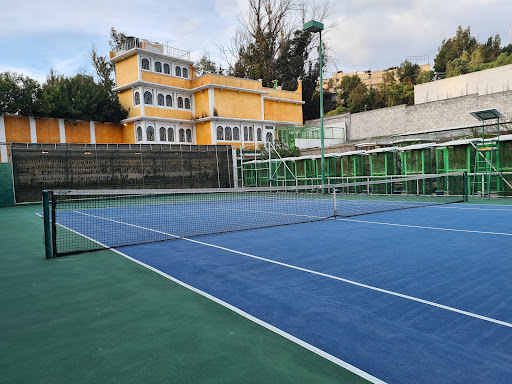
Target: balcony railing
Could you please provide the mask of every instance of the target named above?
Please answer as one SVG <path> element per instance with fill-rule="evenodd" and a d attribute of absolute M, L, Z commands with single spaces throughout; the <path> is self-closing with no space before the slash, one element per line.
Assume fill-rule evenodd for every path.
<path fill-rule="evenodd" d="M 149 40 L 139 39 L 135 37 L 126 37 L 125 41 L 117 46 L 114 50 L 114 57 L 119 55 L 131 49 L 136 48 L 142 49 L 152 53 L 156 53 L 175 58 L 182 59 L 190 61 L 190 52 L 158 43 L 147 41 Z"/>

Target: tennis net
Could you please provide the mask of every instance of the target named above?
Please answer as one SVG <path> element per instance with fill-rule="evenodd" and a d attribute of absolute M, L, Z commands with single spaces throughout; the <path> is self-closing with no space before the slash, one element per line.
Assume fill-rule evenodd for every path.
<path fill-rule="evenodd" d="M 390 180 L 374 180 L 332 185 L 228 189 L 160 190 L 50 190 L 51 214 L 46 219 L 51 225 L 52 253 L 54 257 L 89 251 L 211 234 L 317 221 L 339 216 L 346 217 L 402 209 L 464 201 L 467 188 L 465 173 L 452 173 L 441 175 L 426 175 L 415 177 L 403 177 Z"/>

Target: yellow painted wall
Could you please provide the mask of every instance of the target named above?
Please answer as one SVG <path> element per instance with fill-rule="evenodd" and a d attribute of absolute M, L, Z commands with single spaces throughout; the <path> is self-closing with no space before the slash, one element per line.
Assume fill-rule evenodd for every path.
<path fill-rule="evenodd" d="M 141 76 L 143 81 L 171 86 L 187 89 L 191 89 L 192 83 L 190 79 L 179 78 L 161 74 L 150 72 L 142 71 Z"/>
<path fill-rule="evenodd" d="M 118 97 L 121 105 L 126 109 L 129 111 L 127 118 L 129 118 L 142 115 L 141 114 L 141 106 L 133 107 L 133 103 L 132 92 L 131 90 L 127 90 L 118 93 Z M 141 94 L 140 98 L 141 102 L 143 101 L 143 97 Z"/>
<path fill-rule="evenodd" d="M 193 88 L 199 87 L 203 85 L 212 84 L 222 85 L 247 89 L 256 90 L 262 90 L 261 82 L 252 80 L 217 75 L 209 74 L 193 80 L 192 82 Z"/>
<path fill-rule="evenodd" d="M 303 120 L 302 111 L 302 105 L 286 102 L 282 102 L 271 100 L 264 100 L 265 120 L 279 121 L 290 122 L 294 122 L 298 123 L 302 125 Z"/>
<path fill-rule="evenodd" d="M 135 143 L 134 123 L 129 123 L 125 125 L 127 126 L 122 126 L 122 142 L 125 143 L 132 144 L 130 143 Z"/>
<path fill-rule="evenodd" d="M 206 122 L 202 123 L 197 123 L 195 127 L 196 129 L 196 143 L 200 145 L 211 145 L 212 143 L 211 130 L 211 122 Z"/>
<path fill-rule="evenodd" d="M 155 107 L 145 106 L 144 111 L 145 109 L 145 116 L 151 117 L 155 117 L 170 118 L 188 120 L 192 120 L 192 112 L 189 110 L 175 110 Z"/>
<path fill-rule="evenodd" d="M 191 80 L 192 86 L 192 88 L 196 88 L 201 86 L 204 85 L 210 84 L 212 74 L 208 74 L 197 78 L 195 78 Z"/>
<path fill-rule="evenodd" d="M 36 119 L 36 129 L 37 139 L 39 143 L 60 143 L 59 124 L 58 119 Z"/>
<path fill-rule="evenodd" d="M 271 97 L 285 99 L 291 100 L 302 101 L 302 94 L 297 92 L 287 91 L 277 90 L 269 88 L 264 88 L 263 90 L 271 93 L 267 95 L 264 96 Z"/>
<path fill-rule="evenodd" d="M 68 143 L 91 143 L 90 136 L 90 122 L 76 121 L 73 122 L 67 121 L 64 122 L 65 127 L 66 141 Z"/>
<path fill-rule="evenodd" d="M 251 119 L 261 119 L 261 95 L 259 94 L 240 92 L 236 91 L 215 89 L 214 98 L 215 107 L 218 113 L 218 116 L 225 117 Z"/>
<path fill-rule="evenodd" d="M 95 122 L 95 131 L 96 141 L 98 144 L 113 143 L 124 143 L 123 139 L 123 135 L 124 125 L 118 125 L 110 123 L 103 123 Z"/>
<path fill-rule="evenodd" d="M 115 64 L 116 84 L 118 87 L 138 80 L 138 64 L 137 55 L 134 55 L 120 61 Z"/>
<path fill-rule="evenodd" d="M 205 90 L 201 91 L 194 94 L 195 110 L 195 116 L 198 118 L 209 116 L 209 93 L 208 95 L 209 90 Z"/>
<path fill-rule="evenodd" d="M 30 125 L 28 117 L 12 116 L 4 116 L 5 132 L 7 142 L 19 142 L 23 143 L 27 142 L 31 142 L 30 135 Z"/>
<path fill-rule="evenodd" d="M 99 144 L 112 143 L 135 143 L 133 123 L 127 124 L 127 126 L 110 123 L 106 123 L 94 122 L 96 141 Z M 7 142 L 18 142 L 31 143 L 29 117 L 16 116 L 4 116 L 6 136 Z M 60 143 L 59 124 L 59 119 L 41 118 L 35 119 L 37 139 L 37 143 Z M 78 121 L 64 121 L 66 139 L 67 143 L 90 143 L 91 139 L 90 134 L 90 122 Z"/>

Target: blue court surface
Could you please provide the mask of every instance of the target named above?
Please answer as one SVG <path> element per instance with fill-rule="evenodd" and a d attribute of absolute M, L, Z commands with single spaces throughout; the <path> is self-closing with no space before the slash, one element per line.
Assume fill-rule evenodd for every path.
<path fill-rule="evenodd" d="M 373 377 L 375 382 L 404 383 L 512 383 L 512 206 L 449 204 L 282 226 L 195 237 L 119 248 L 118 252 L 198 291 L 250 318 L 338 362 L 345 362 Z M 101 242 L 101 234 L 85 233 L 89 237 Z M 119 217 L 115 229 L 123 223 Z M 137 228 L 143 232 L 153 228 Z M 81 228 L 71 228 L 81 233 Z"/>

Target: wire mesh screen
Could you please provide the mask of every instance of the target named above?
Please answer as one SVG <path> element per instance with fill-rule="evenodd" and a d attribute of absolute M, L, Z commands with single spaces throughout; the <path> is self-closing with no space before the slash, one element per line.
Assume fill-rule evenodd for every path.
<path fill-rule="evenodd" d="M 231 148 L 227 146 L 161 145 L 109 145 L 37 144 L 19 145 L 13 144 L 12 151 L 13 170 L 17 202 L 37 201 L 41 199 L 41 190 L 61 188 L 73 189 L 92 188 L 211 188 L 228 188 L 232 186 L 232 161 Z"/>
<path fill-rule="evenodd" d="M 449 152 L 450 159 L 450 169 L 469 169 L 472 165 L 468 157 L 468 147 L 463 145 L 459 146 L 455 146 L 451 148 Z"/>
<path fill-rule="evenodd" d="M 504 142 L 500 142 L 500 153 L 501 165 L 503 169 L 503 170 L 508 172 L 512 171 L 512 141 L 502 141 Z"/>
<path fill-rule="evenodd" d="M 402 163 L 402 167 L 405 168 L 406 173 L 409 174 L 413 174 L 421 173 L 422 171 L 422 154 L 424 154 L 420 151 L 411 151 L 406 153 L 406 158 L 405 163 L 406 164 Z"/>

